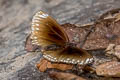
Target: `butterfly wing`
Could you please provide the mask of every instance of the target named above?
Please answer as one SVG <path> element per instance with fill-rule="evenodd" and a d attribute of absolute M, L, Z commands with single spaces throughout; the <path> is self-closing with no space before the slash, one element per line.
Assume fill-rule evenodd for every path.
<path fill-rule="evenodd" d="M 47 14 L 44 13 L 40 11 L 41 12 L 36 13 L 34 17 L 33 16 L 32 24 L 32 28 L 31 26 L 32 30 L 31 35 L 30 37 L 32 41 L 32 44 L 35 45 L 43 47 L 49 46 L 53 44 L 61 46 L 65 46 L 63 45 L 67 42 L 69 42 L 68 36 L 67 35 L 60 25 L 51 17 Z M 59 48 L 55 50 L 53 49 L 49 49 L 44 51 L 43 54 L 44 58 L 45 58 L 53 62 L 61 62 L 65 63 L 78 64 L 82 64 L 82 65 L 84 64 L 91 63 L 93 59 L 91 55 L 85 51 L 84 50 L 72 47 L 62 47 L 64 48 Z"/>
<path fill-rule="evenodd" d="M 33 44 L 32 43 L 31 37 L 30 39 L 31 34 L 28 36 L 27 36 L 25 44 L 25 50 L 30 51 L 28 52 L 41 51 L 41 47 Z"/>
<path fill-rule="evenodd" d="M 56 21 L 57 20 L 55 20 L 47 14 L 42 12 L 41 10 L 40 12 L 36 13 L 32 20 L 32 27 L 31 25 L 32 31 L 31 35 L 32 43 L 33 44 L 44 47 L 49 45 L 52 44 L 56 44 L 62 46 L 64 43 L 69 42 L 68 36 L 67 36 L 65 32 L 62 28 Z"/>
<path fill-rule="evenodd" d="M 54 51 L 45 51 L 43 55 L 45 58 L 53 62 L 59 62 L 73 64 L 78 64 L 82 65 L 90 63 L 93 61 L 93 58 L 89 53 L 82 49 L 71 47 L 67 47 L 69 48 Z"/>

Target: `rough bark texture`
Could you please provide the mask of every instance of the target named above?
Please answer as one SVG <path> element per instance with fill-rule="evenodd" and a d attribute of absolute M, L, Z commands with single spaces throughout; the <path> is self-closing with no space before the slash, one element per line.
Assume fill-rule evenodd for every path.
<path fill-rule="evenodd" d="M 53 80 L 47 76 L 47 74 L 39 72 L 36 67 L 35 64 L 40 60 L 41 56 L 40 54 L 27 53 L 24 49 L 24 43 L 28 33 L 30 32 L 30 28 L 31 22 L 32 17 L 37 11 L 42 10 L 46 12 L 55 18 L 56 18 L 57 21 L 62 24 L 67 22 L 77 24 L 82 24 L 94 21 L 96 19 L 103 13 L 111 9 L 120 7 L 120 0 L 0 0 L 0 80 Z"/>

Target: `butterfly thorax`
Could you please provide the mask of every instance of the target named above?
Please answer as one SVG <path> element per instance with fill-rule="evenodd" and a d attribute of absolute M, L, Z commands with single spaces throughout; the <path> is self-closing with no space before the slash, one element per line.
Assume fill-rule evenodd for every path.
<path fill-rule="evenodd" d="M 44 51 L 52 51 L 56 50 L 65 49 L 69 47 L 76 47 L 76 44 L 75 43 L 71 43 L 67 42 L 62 46 L 56 44 L 52 44 L 43 48 Z"/>

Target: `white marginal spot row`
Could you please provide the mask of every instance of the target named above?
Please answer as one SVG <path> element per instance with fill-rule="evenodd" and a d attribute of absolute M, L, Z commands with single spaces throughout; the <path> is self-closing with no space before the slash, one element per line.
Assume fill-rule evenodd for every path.
<path fill-rule="evenodd" d="M 50 15 L 40 12 L 42 11 L 40 11 L 36 13 L 35 16 L 39 16 L 41 18 L 46 18 Z"/>
<path fill-rule="evenodd" d="M 49 55 L 43 55 L 43 57 L 53 62 L 57 62 L 57 59 Z"/>
<path fill-rule="evenodd" d="M 39 30 L 39 28 L 36 28 L 34 29 L 35 26 L 40 26 L 40 24 L 39 23 L 42 18 L 47 18 L 49 15 L 41 12 L 40 10 L 39 12 L 37 12 L 34 16 L 32 20 L 32 32 L 35 30 Z"/>
<path fill-rule="evenodd" d="M 73 64 L 80 64 L 81 65 L 91 63 L 93 60 L 93 58 L 88 58 L 85 60 L 80 60 L 82 61 L 78 60 L 72 59 L 71 61 L 70 58 L 65 59 L 67 60 L 62 59 L 58 61 L 57 59 L 49 55 L 43 55 L 45 58 L 53 62 L 61 62 Z"/>

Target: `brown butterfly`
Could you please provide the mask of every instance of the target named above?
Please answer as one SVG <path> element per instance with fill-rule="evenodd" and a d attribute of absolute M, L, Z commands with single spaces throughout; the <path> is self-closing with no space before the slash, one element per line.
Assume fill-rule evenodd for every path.
<path fill-rule="evenodd" d="M 30 39 L 27 39 L 27 44 L 25 45 L 27 45 L 29 40 L 30 41 L 32 42 L 32 45 L 36 45 L 36 46 L 40 47 L 43 54 L 43 57 L 50 61 L 55 62 L 59 62 L 73 64 L 78 64 L 82 65 L 90 63 L 93 61 L 93 58 L 89 53 L 82 49 L 77 48 L 75 45 L 76 44 L 70 43 L 69 39 L 67 35 L 60 25 L 58 24 L 56 20 L 55 20 L 47 14 L 41 11 L 40 11 L 36 13 L 32 20 L 32 25 L 31 27 L 32 31 L 30 35 Z"/>

